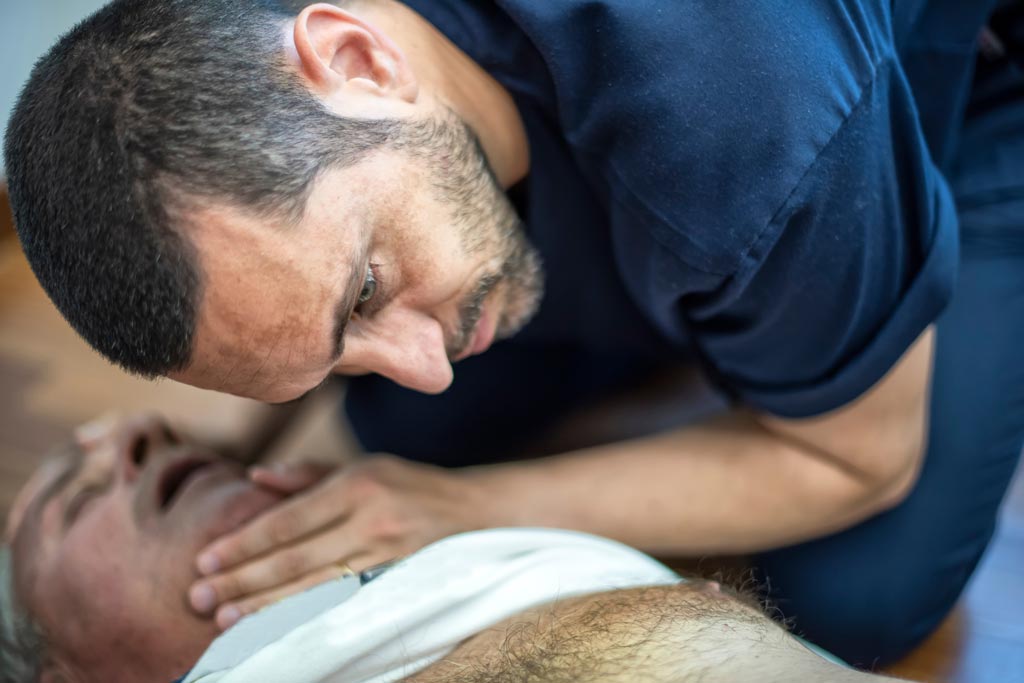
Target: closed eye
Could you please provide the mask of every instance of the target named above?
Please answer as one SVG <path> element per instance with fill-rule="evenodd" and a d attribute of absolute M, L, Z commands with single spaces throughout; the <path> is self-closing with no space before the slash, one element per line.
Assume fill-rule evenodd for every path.
<path fill-rule="evenodd" d="M 89 485 L 82 488 L 74 495 L 66 507 L 64 515 L 64 527 L 67 528 L 74 523 L 88 504 L 95 500 L 109 488 L 109 483 L 98 483 Z"/>

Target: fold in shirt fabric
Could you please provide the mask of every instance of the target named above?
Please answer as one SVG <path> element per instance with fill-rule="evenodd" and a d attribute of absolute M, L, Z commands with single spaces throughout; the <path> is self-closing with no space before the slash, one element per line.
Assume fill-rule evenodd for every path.
<path fill-rule="evenodd" d="M 441 540 L 404 560 L 361 589 L 355 577 L 331 582 L 249 617 L 218 639 L 186 678 L 186 683 L 251 683 L 259 681 L 298 683 L 387 683 L 408 677 L 446 656 L 463 640 L 530 608 L 581 595 L 637 586 L 672 585 L 681 581 L 679 576 L 658 562 L 622 544 L 575 532 L 537 529 L 502 529 L 467 533 Z"/>

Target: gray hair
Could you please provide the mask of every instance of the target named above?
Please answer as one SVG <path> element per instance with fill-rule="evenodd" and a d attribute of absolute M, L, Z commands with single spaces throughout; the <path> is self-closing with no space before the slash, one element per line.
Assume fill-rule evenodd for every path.
<path fill-rule="evenodd" d="M 45 658 L 45 641 L 40 630 L 26 612 L 20 608 L 15 592 L 14 573 L 12 557 L 9 547 L 3 546 L 0 550 L 0 683 L 37 683 Z"/>

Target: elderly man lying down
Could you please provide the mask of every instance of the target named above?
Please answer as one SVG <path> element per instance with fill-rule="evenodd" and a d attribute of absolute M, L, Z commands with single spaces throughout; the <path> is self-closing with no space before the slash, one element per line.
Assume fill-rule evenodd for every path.
<path fill-rule="evenodd" d="M 46 462 L 21 493 L 10 517 L 4 554 L 0 682 L 169 683 L 177 680 L 228 683 L 411 681 L 419 683 L 641 681 L 882 681 L 814 653 L 759 612 L 707 582 L 685 582 L 656 561 L 614 542 L 572 532 L 522 529 L 491 530 L 453 536 L 389 566 L 354 574 L 344 566 L 314 589 L 291 597 L 243 620 L 222 635 L 212 620 L 194 615 L 184 594 L 194 578 L 193 557 L 206 543 L 278 504 L 286 494 L 251 482 L 241 467 L 183 442 L 155 418 L 131 418 L 82 434 L 77 444 Z"/>

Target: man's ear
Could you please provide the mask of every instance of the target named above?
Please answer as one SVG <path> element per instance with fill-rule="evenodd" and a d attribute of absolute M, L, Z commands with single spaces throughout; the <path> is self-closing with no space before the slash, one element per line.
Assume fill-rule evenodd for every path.
<path fill-rule="evenodd" d="M 298 69 L 315 92 L 325 98 L 346 91 L 353 93 L 395 98 L 414 103 L 418 94 L 418 84 L 404 54 L 392 40 L 374 27 L 348 12 L 330 4 L 318 3 L 305 8 L 295 20 L 293 37 L 298 59 Z"/>

